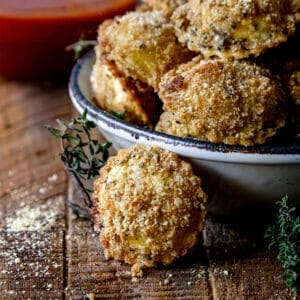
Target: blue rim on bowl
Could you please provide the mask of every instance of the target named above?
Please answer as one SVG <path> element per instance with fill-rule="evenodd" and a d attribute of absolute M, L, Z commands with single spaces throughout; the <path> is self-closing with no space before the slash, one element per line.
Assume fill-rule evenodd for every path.
<path fill-rule="evenodd" d="M 300 145 L 279 145 L 275 146 L 271 145 L 258 145 L 249 147 L 232 145 L 218 144 L 187 138 L 182 138 L 162 133 L 156 131 L 131 124 L 117 118 L 102 110 L 85 97 L 79 83 L 79 76 L 82 69 L 87 63 L 94 58 L 94 51 L 92 50 L 79 59 L 73 68 L 70 76 L 69 87 L 69 91 L 70 97 L 76 109 L 80 112 L 87 108 L 89 116 L 92 120 L 107 124 L 107 126 L 115 130 L 119 130 L 131 135 L 137 141 L 142 138 L 143 138 L 149 141 L 158 141 L 168 145 L 187 147 L 191 149 L 203 150 L 203 155 L 209 152 L 213 152 L 223 154 L 236 154 L 244 156 L 242 159 L 238 158 L 229 159 L 229 161 L 256 163 L 300 163 Z M 255 154 L 259 155 L 256 159 L 252 157 L 248 162 L 247 158 Z M 226 156 L 223 155 L 223 158 L 217 160 L 226 161 Z M 268 155 L 268 159 L 264 162 L 264 156 L 266 159 Z M 210 158 L 203 157 L 203 159 L 212 159 Z M 274 158 L 269 159 L 270 155 Z"/>

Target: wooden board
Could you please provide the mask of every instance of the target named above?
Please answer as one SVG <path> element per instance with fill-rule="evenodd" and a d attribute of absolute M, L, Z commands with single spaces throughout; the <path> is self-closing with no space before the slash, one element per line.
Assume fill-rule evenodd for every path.
<path fill-rule="evenodd" d="M 60 86 L 0 81 L 0 249 L 0 299 L 82 299 L 86 297 L 104 299 L 280 299 L 293 299 L 280 276 L 282 271 L 273 254 L 266 250 L 262 237 L 265 227 L 264 222 L 260 223 L 253 217 L 242 221 L 208 216 L 207 224 L 200 241 L 185 258 L 180 259 L 170 266 L 146 270 L 142 279 L 137 283 L 131 283 L 130 267 L 122 262 L 105 261 L 100 244 L 90 221 L 75 219 L 65 200 L 81 203 L 80 194 L 72 185 L 65 173 L 57 155 L 60 151 L 59 144 L 42 126 L 46 123 L 54 124 L 56 118 L 70 120 L 71 108 L 65 83 Z"/>

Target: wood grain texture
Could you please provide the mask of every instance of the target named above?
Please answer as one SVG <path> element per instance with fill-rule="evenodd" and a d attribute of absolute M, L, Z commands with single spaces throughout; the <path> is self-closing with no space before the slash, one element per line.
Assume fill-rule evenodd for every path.
<path fill-rule="evenodd" d="M 204 243 L 207 248 L 207 252 L 209 263 L 208 269 L 213 298 L 218 299 L 292 299 L 291 293 L 285 286 L 284 282 L 280 276 L 283 271 L 276 259 L 274 253 L 267 251 L 266 246 L 263 241 L 263 234 L 266 228 L 266 223 L 259 223 L 259 220 L 253 216 L 247 218 L 242 222 L 236 223 L 232 221 L 221 221 L 216 218 L 209 217 L 207 221 L 207 225 L 204 231 Z"/>
<path fill-rule="evenodd" d="M 66 176 L 56 155 L 59 151 L 59 145 L 50 135 L 43 126 L 46 123 L 53 123 L 56 117 L 68 118 L 70 114 L 70 108 L 65 88 L 51 88 L 40 85 L 0 81 L 0 224 L 0 299 L 40 299 L 44 298 L 60 299 L 64 298 L 65 278 L 65 235 L 66 225 L 65 216 L 66 212 L 65 203 L 67 180 Z"/>
<path fill-rule="evenodd" d="M 188 255 L 167 267 L 161 267 L 145 270 L 143 279 L 136 283 L 131 282 L 130 266 L 120 262 L 105 259 L 97 236 L 94 232 L 91 221 L 76 219 L 66 204 L 67 200 L 83 205 L 80 193 L 69 181 L 57 156 L 60 151 L 59 143 L 42 127 L 46 123 L 54 124 L 55 118 L 70 119 L 71 107 L 65 87 L 46 87 L 40 84 L 8 82 L 0 81 L 0 280 L 0 299 L 82 299 L 89 296 L 103 299 L 293 299 L 279 275 L 282 271 L 273 254 L 266 250 L 262 237 L 265 227 L 265 222 L 261 222 L 254 217 L 237 221 L 231 218 L 208 217 L 206 227 L 199 242 Z"/>
<path fill-rule="evenodd" d="M 27 232 L 2 232 L 0 234 L 0 262 L 1 266 L 0 279 L 0 283 L 1 299 L 26 299 L 31 298 L 35 299 L 48 298 L 54 298 L 61 299 L 64 294 L 64 267 L 64 250 L 64 236 L 63 232 L 37 232 L 33 231 Z"/>

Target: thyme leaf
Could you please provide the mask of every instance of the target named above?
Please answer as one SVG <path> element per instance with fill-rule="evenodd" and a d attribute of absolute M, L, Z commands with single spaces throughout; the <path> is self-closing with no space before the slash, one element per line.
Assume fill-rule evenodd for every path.
<path fill-rule="evenodd" d="M 277 202 L 278 210 L 276 221 L 272 226 L 268 226 L 264 237 L 269 241 L 269 248 L 275 248 L 279 251 L 277 257 L 285 271 L 284 277 L 286 282 L 286 285 L 291 288 L 294 294 L 297 295 L 300 291 L 300 215 L 297 216 L 296 208 L 292 207 L 287 196 L 286 196 L 281 199 L 282 200 Z"/>
<path fill-rule="evenodd" d="M 47 128 L 53 136 L 58 137 L 56 138 L 60 138 L 62 135 L 61 131 L 57 129 L 52 127 L 49 125 L 45 125 L 45 128 Z"/>
<path fill-rule="evenodd" d="M 117 118 L 122 119 L 120 120 L 124 120 L 125 115 L 125 111 L 121 112 L 117 112 L 113 110 L 110 110 L 110 114 Z"/>
<path fill-rule="evenodd" d="M 97 45 L 97 41 L 95 40 L 84 40 L 82 36 L 80 39 L 80 40 L 66 47 L 66 50 L 69 51 L 74 51 L 74 59 L 77 60 L 80 58 L 82 51 L 86 49 L 86 48 L 93 47 Z"/>

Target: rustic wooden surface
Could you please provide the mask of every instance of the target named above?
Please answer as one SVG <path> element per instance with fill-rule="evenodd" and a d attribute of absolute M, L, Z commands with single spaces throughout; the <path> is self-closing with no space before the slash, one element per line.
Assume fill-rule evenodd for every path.
<path fill-rule="evenodd" d="M 170 266 L 147 270 L 139 283 L 131 283 L 130 267 L 120 262 L 105 261 L 101 247 L 95 234 L 90 221 L 76 219 L 66 204 L 66 200 L 81 201 L 79 193 L 69 181 L 57 156 L 60 150 L 58 141 L 51 137 L 43 127 L 45 123 L 53 124 L 56 117 L 69 120 L 72 112 L 71 105 L 67 94 L 66 83 L 52 87 L 47 84 L 8 82 L 1 79 L 0 87 L 0 299 L 82 299 L 86 298 L 122 299 L 292 299 L 291 295 L 279 275 L 282 271 L 273 254 L 267 251 L 262 241 L 265 224 L 258 221 L 256 217 L 240 218 L 220 218 L 208 215 L 207 224 L 200 241 L 187 256 L 177 261 Z"/>

